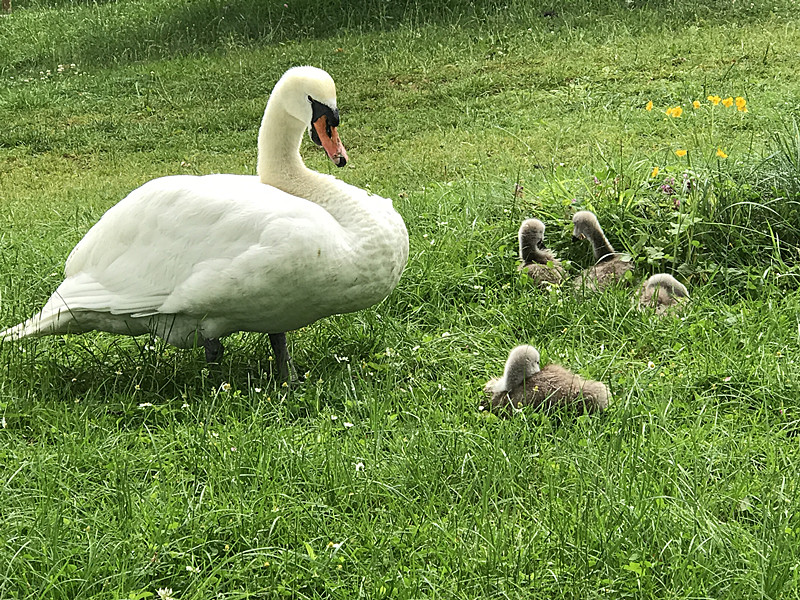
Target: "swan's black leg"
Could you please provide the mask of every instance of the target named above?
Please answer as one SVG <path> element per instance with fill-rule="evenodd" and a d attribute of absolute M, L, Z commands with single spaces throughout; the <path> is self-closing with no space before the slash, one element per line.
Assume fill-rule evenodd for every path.
<path fill-rule="evenodd" d="M 272 347 L 275 360 L 278 366 L 280 376 L 289 383 L 295 383 L 299 381 L 293 362 L 288 352 L 285 333 L 279 333 L 277 334 L 269 334 L 269 339 Z"/>
<path fill-rule="evenodd" d="M 203 345 L 205 349 L 205 356 L 207 363 L 218 363 L 222 357 L 224 352 L 224 347 L 218 338 L 211 339 L 203 339 Z"/>

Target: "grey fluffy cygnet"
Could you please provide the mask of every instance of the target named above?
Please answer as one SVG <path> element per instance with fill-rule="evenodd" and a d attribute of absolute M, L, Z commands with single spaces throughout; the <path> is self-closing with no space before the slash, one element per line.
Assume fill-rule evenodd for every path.
<path fill-rule="evenodd" d="M 521 345 L 512 349 L 506 362 L 503 377 L 493 379 L 485 384 L 484 389 L 488 400 L 481 405 L 485 409 L 507 415 L 516 409 L 526 406 L 548 410 L 558 408 L 573 408 L 580 412 L 601 412 L 607 408 L 609 401 L 609 392 L 607 387 L 599 381 L 587 380 L 556 363 L 540 368 L 540 354 L 534 347 L 527 345 Z"/>
<path fill-rule="evenodd" d="M 593 291 L 600 291 L 617 282 L 629 284 L 630 280 L 625 278 L 625 274 L 633 269 L 633 262 L 625 259 L 622 255 L 616 252 L 611 244 L 605 236 L 596 216 L 591 211 L 579 211 L 573 217 L 574 228 L 573 235 L 573 241 L 587 239 L 591 242 L 596 265 L 585 270 L 575 280 L 575 287 L 579 289 L 586 288 Z"/>
<path fill-rule="evenodd" d="M 523 263 L 519 266 L 519 270 L 527 272 L 538 287 L 544 288 L 551 284 L 560 284 L 563 279 L 563 272 L 560 261 L 554 257 L 553 253 L 546 249 L 544 242 L 544 236 L 545 226 L 543 222 L 537 219 L 527 219 L 521 224 L 518 235 L 520 259 Z"/>
<path fill-rule="evenodd" d="M 647 279 L 642 288 L 639 300 L 639 308 L 643 310 L 650 308 L 654 309 L 657 315 L 661 316 L 668 313 L 679 311 L 689 299 L 689 294 L 686 287 L 672 276 L 665 273 L 658 273 Z"/>

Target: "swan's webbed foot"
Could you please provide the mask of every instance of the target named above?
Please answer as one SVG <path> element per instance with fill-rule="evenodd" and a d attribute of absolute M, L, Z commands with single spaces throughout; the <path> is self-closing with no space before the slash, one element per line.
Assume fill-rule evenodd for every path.
<path fill-rule="evenodd" d="M 275 360 L 278 366 L 280 377 L 286 381 L 290 385 L 295 384 L 300 382 L 293 362 L 288 352 L 285 333 L 280 333 L 276 334 L 269 334 L 269 338 L 272 348 Z"/>
<path fill-rule="evenodd" d="M 205 358 L 207 363 L 219 363 L 224 353 L 224 347 L 218 338 L 211 339 L 204 339 L 203 344 L 205 351 Z"/>

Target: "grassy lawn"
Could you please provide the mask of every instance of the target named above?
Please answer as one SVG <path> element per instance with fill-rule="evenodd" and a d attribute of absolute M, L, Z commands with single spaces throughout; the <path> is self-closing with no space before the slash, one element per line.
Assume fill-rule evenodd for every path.
<path fill-rule="evenodd" d="M 257 131 L 269 91 L 287 67 L 309 63 L 328 70 L 337 82 L 342 138 L 352 161 L 339 171 L 308 141 L 301 149 L 307 165 L 394 200 L 409 229 L 412 254 L 396 292 L 374 309 L 323 320 L 289 335 L 290 350 L 307 380 L 292 390 L 274 381 L 267 337 L 248 333 L 230 337 L 222 366 L 208 369 L 200 351 L 179 351 L 157 340 L 90 334 L 4 344 L 0 356 L 0 598 L 144 600 L 169 596 L 178 600 L 217 598 L 800 598 L 800 144 L 794 112 L 800 104 L 800 18 L 795 0 L 499 2 L 493 0 L 396 2 L 209 0 L 14 0 L 14 13 L 0 17 L 0 329 L 30 317 L 57 287 L 68 252 L 109 207 L 149 179 L 169 174 L 255 173 Z M 547 223 L 547 242 L 575 273 L 592 262 L 588 246 L 571 244 L 571 214 L 594 209 L 614 245 L 635 257 L 638 277 L 666 270 L 688 285 L 693 301 L 680 318 L 661 319 L 636 311 L 628 288 L 585 297 L 567 287 L 543 293 L 517 273 L 516 231 L 523 218 L 536 217 Z M 608 384 L 614 397 L 606 414 L 576 417 L 527 411 L 505 420 L 477 411 L 483 382 L 500 373 L 511 346 L 536 345 L 544 359 Z M 742 97 L 746 112 L 723 101 Z"/>

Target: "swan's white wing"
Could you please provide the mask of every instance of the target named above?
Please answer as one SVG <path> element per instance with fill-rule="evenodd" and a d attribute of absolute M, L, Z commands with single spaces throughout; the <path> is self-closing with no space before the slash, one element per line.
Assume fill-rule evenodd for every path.
<path fill-rule="evenodd" d="M 323 228 L 334 222 L 324 210 L 312 203 L 263 184 L 256 177 L 225 175 L 200 177 L 180 176 L 156 179 L 139 188 L 106 213 L 73 250 L 65 267 L 66 279 L 56 293 L 70 309 L 106 312 L 136 316 L 145 316 L 163 312 L 207 311 L 215 305 L 230 307 L 249 282 L 249 278 L 266 269 L 284 269 L 293 245 L 281 239 L 314 223 Z M 277 246 L 271 254 L 263 250 L 271 244 Z"/>

